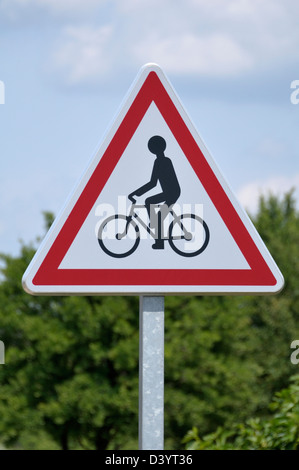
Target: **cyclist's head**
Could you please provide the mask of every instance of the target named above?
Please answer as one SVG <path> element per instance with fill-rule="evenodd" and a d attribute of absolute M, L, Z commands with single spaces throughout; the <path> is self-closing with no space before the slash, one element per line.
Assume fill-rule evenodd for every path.
<path fill-rule="evenodd" d="M 150 138 L 148 142 L 148 147 L 151 153 L 157 154 L 155 155 L 161 154 L 165 151 L 166 147 L 166 141 L 160 136 L 154 136 Z"/>

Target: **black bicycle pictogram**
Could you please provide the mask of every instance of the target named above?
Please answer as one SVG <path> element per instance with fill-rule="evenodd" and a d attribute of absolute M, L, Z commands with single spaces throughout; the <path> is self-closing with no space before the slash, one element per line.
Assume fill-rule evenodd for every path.
<path fill-rule="evenodd" d="M 163 230 L 161 220 L 161 205 L 155 205 L 158 210 L 157 214 L 157 225 L 152 228 L 150 224 L 146 224 L 135 210 L 146 208 L 146 205 L 137 205 L 135 199 L 130 197 L 132 204 L 128 215 L 118 214 L 113 215 L 105 219 L 100 226 L 98 232 L 98 242 L 103 251 L 108 255 L 115 258 L 121 258 L 128 257 L 137 250 L 141 239 L 139 226 L 141 225 L 147 232 L 150 236 L 156 240 L 168 240 L 171 247 L 177 254 L 186 257 L 193 257 L 198 255 L 204 251 L 208 245 L 210 237 L 209 229 L 205 221 L 193 213 L 176 215 L 173 208 L 166 207 L 173 219 L 170 224 L 165 237 L 163 235 Z"/>
<path fill-rule="evenodd" d="M 110 256 L 118 258 L 130 256 L 137 248 L 140 242 L 139 223 L 156 242 L 151 247 L 156 250 L 163 250 L 165 241 L 168 240 L 171 247 L 178 254 L 187 257 L 195 256 L 203 252 L 208 245 L 210 236 L 207 224 L 198 216 L 194 214 L 188 214 L 176 215 L 173 208 L 181 193 L 181 189 L 172 161 L 165 155 L 166 143 L 165 139 L 158 135 L 149 138 L 148 145 L 149 152 L 156 156 L 150 180 L 145 184 L 131 192 L 128 197 L 132 205 L 128 216 L 120 214 L 110 216 L 102 222 L 98 231 L 98 241 L 104 252 Z M 148 192 L 158 186 L 162 189 L 158 193 L 147 197 L 143 205 L 136 204 L 136 198 Z M 148 226 L 136 212 L 138 209 L 145 208 L 149 219 Z M 165 237 L 164 233 L 164 223 L 168 214 L 172 215 L 173 219 L 168 229 Z"/>

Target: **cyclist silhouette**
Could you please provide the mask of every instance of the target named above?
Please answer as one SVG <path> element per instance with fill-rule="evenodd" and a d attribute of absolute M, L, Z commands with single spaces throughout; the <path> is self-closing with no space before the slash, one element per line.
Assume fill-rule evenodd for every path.
<path fill-rule="evenodd" d="M 152 215 L 151 206 L 156 204 L 163 203 L 167 206 L 167 211 L 160 211 L 161 216 L 160 220 L 163 220 L 166 216 L 172 205 L 176 202 L 180 195 L 181 191 L 179 183 L 171 160 L 165 156 L 164 152 L 166 148 L 166 141 L 160 136 L 152 136 L 148 142 L 148 147 L 151 153 L 155 154 L 156 156 L 150 181 L 133 192 L 129 196 L 129 198 L 140 196 L 154 188 L 159 182 L 162 190 L 162 192 L 149 197 L 145 200 L 145 204 L 150 220 L 151 225 L 153 223 L 151 215 Z M 161 227 L 156 234 L 156 241 L 152 247 L 155 249 L 164 249 L 164 241 L 161 235 Z"/>

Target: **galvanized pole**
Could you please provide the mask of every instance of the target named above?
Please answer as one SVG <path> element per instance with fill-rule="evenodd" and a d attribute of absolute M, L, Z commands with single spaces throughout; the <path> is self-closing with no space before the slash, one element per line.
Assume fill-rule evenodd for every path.
<path fill-rule="evenodd" d="M 164 296 L 140 296 L 140 308 L 139 315 L 140 319 L 139 346 L 139 450 L 164 450 Z"/>

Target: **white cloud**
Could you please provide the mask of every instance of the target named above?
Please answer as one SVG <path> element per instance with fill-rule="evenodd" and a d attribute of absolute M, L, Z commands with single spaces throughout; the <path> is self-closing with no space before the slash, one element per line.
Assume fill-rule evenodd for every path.
<path fill-rule="evenodd" d="M 214 33 L 201 36 L 189 33 L 183 33 L 185 34 L 168 37 L 167 38 L 150 36 L 144 40 L 133 46 L 133 54 L 139 61 L 143 62 L 147 60 L 163 64 L 169 73 L 188 74 L 198 74 L 206 76 L 216 75 L 220 77 L 223 76 L 232 76 L 241 72 L 251 69 L 254 63 L 252 57 L 235 41 L 227 34 Z"/>
<path fill-rule="evenodd" d="M 190 73 L 209 70 L 209 75 L 219 76 L 240 74 L 251 68 L 255 68 L 257 72 L 270 66 L 279 71 L 280 64 L 288 62 L 293 64 L 299 38 L 299 32 L 296 21 L 299 13 L 299 4 L 289 0 L 282 2 L 278 0 L 219 0 L 186 0 L 179 10 L 177 2 L 165 1 L 156 18 L 152 15 L 150 8 L 146 9 L 147 23 L 152 29 L 145 25 L 145 33 L 138 49 L 143 45 L 149 50 L 164 58 L 170 54 L 169 63 L 173 63 L 170 58 L 176 55 L 178 60 L 176 66 L 182 73 L 186 61 L 190 66 Z M 149 45 L 151 39 L 153 43 L 151 49 Z M 157 36 L 153 37 L 153 28 Z M 190 65 L 194 60 L 194 68 Z"/>
<path fill-rule="evenodd" d="M 260 196 L 267 196 L 271 194 L 281 197 L 293 188 L 295 188 L 294 198 L 299 202 L 299 174 L 295 174 L 294 176 L 289 177 L 283 176 L 279 176 L 273 177 L 263 181 L 255 181 L 247 184 L 240 189 L 237 194 L 238 199 L 244 208 L 250 212 L 248 213 L 255 213 L 258 208 L 258 204 Z"/>
<path fill-rule="evenodd" d="M 2 10 L 7 13 L 11 16 L 16 16 L 20 12 L 26 9 L 30 8 L 34 8 L 45 9 L 53 13 L 63 13 L 70 12 L 68 13 L 87 11 L 96 7 L 106 2 L 107 0 L 41 0 L 2 0 L 1 5 Z"/>
<path fill-rule="evenodd" d="M 296 21 L 299 11 L 299 4 L 293 0 L 225 0 L 187 0 L 183 2 L 147 0 L 0 0 L 1 13 L 26 21 L 33 17 L 38 25 L 41 18 L 50 20 L 59 16 L 58 26 L 65 31 L 60 36 L 61 41 L 55 54 L 59 63 L 64 66 L 58 68 L 66 77 L 69 70 L 69 82 L 77 82 L 95 79 L 100 75 L 117 70 L 124 64 L 134 67 L 150 61 L 157 62 L 170 73 L 223 77 L 238 76 L 249 71 L 257 72 L 268 67 L 280 73 L 285 63 L 293 64 L 299 40 L 299 32 Z M 109 42 L 95 32 L 106 27 L 105 24 L 113 24 L 114 34 L 110 33 Z M 104 66 L 102 70 L 94 64 L 92 56 L 101 57 L 109 44 L 109 55 L 106 49 Z M 74 45 L 78 46 L 80 53 L 80 59 L 86 68 L 85 74 L 74 58 Z"/>
<path fill-rule="evenodd" d="M 109 45 L 113 32 L 113 28 L 108 25 L 101 27 L 95 28 L 84 26 L 77 27 L 73 26 L 66 27 L 62 34 L 63 38 L 59 47 L 53 55 L 53 65 L 55 69 L 61 71 L 69 84 L 75 84 L 80 82 L 93 80 L 103 76 L 109 71 L 111 67 L 112 57 Z"/>

